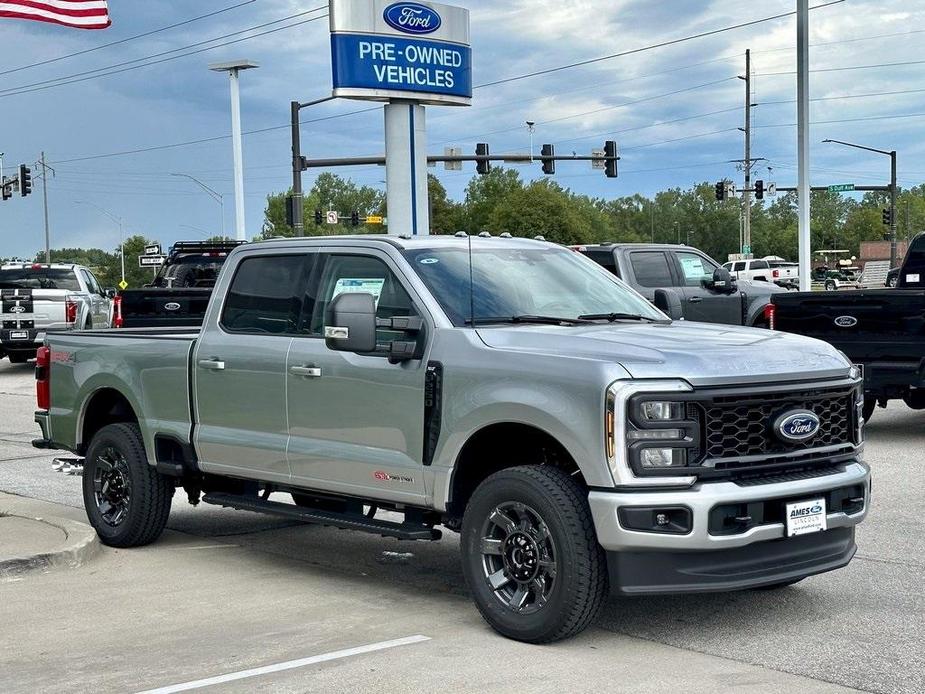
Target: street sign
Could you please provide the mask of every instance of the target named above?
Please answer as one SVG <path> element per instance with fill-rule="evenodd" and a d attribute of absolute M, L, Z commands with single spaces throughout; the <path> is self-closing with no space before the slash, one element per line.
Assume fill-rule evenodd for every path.
<path fill-rule="evenodd" d="M 766 193 L 769 195 L 776 195 L 777 191 L 776 183 L 768 183 L 766 189 Z"/>
<path fill-rule="evenodd" d="M 143 268 L 146 267 L 159 267 L 163 265 L 167 257 L 163 255 L 140 255 L 138 257 L 139 267 Z"/>
<path fill-rule="evenodd" d="M 335 225 L 339 223 L 339 215 L 337 211 L 330 210 L 326 212 L 326 223 L 331 225 Z"/>
<path fill-rule="evenodd" d="M 367 224 L 383 224 L 383 217 L 374 215 L 372 216 L 367 216 L 365 220 Z"/>
<path fill-rule="evenodd" d="M 145 255 L 161 255 L 161 248 L 160 244 L 155 244 L 153 245 L 149 245 L 144 247 L 144 251 Z"/>
<path fill-rule="evenodd" d="M 593 169 L 598 169 L 602 170 L 606 168 L 606 163 L 604 159 L 605 153 L 603 149 L 592 149 L 591 154 L 593 158 L 591 162 Z"/>
<path fill-rule="evenodd" d="M 462 161 L 445 161 L 444 166 L 445 170 L 452 171 L 462 171 Z M 462 149 L 455 147 L 445 147 L 444 152 L 447 157 L 456 157 L 462 155 Z"/>
<path fill-rule="evenodd" d="M 855 189 L 855 185 L 852 182 L 847 184 L 839 184 L 831 185 L 827 187 L 828 192 L 839 192 L 852 191 Z"/>
<path fill-rule="evenodd" d="M 128 286 L 128 284 L 124 279 L 120 281 L 118 285 L 121 290 L 125 290 Z"/>
<path fill-rule="evenodd" d="M 747 255 L 751 254 L 751 246 L 749 245 L 743 245 L 742 250 L 743 255 Z"/>
<path fill-rule="evenodd" d="M 423 104 L 470 105 L 472 96 L 471 57 L 468 10 L 443 4 L 385 0 L 330 0 L 330 19 L 333 80 L 333 96 L 380 101 L 398 98 L 410 99 Z"/>

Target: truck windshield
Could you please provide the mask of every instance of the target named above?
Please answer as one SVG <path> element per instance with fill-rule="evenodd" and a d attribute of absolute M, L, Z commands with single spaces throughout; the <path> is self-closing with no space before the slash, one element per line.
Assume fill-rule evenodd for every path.
<path fill-rule="evenodd" d="M 464 248 L 435 248 L 406 250 L 406 257 L 455 325 L 461 327 L 470 323 L 487 323 L 520 317 L 554 317 L 576 321 L 581 316 L 612 315 L 639 316 L 653 320 L 666 320 L 665 316 L 645 300 L 605 270 L 576 252 L 557 248 L 496 248 L 474 247 L 472 251 L 472 294 L 470 306 L 470 275 L 469 252 Z"/>
<path fill-rule="evenodd" d="M 221 267 L 227 258 L 227 253 L 223 252 L 180 256 L 161 269 L 152 283 L 153 287 L 213 287 Z"/>
<path fill-rule="evenodd" d="M 21 268 L 7 268 L 0 270 L 0 289 L 59 289 L 73 291 L 80 291 L 80 286 L 75 272 L 70 269 L 39 267 L 25 267 Z"/>

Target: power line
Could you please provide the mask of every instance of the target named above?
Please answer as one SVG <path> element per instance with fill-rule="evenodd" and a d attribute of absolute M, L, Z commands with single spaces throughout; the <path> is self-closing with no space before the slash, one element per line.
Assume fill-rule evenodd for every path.
<path fill-rule="evenodd" d="M 925 113 L 911 113 L 909 114 L 896 114 L 839 119 L 810 121 L 810 125 L 832 124 L 856 122 L 863 122 L 883 120 L 925 117 Z M 784 123 L 780 124 L 755 125 L 754 128 L 772 128 L 797 127 L 797 123 Z"/>
<path fill-rule="evenodd" d="M 873 69 L 887 67 L 895 67 L 917 65 L 925 64 L 925 60 L 910 61 L 851 66 L 836 67 L 811 69 L 810 73 L 819 73 L 843 71 L 854 70 Z M 795 75 L 796 71 L 782 71 L 780 72 L 775 72 L 757 73 L 756 76 L 772 76 Z"/>
<path fill-rule="evenodd" d="M 911 94 L 924 93 L 925 89 L 913 89 L 907 90 L 886 91 L 860 94 L 836 95 L 832 96 L 811 98 L 811 102 L 838 100 L 844 100 L 882 96 L 887 96 Z M 756 105 L 774 105 L 795 103 L 797 100 L 791 99 L 789 100 L 763 101 Z"/>
<path fill-rule="evenodd" d="M 56 57 L 18 67 L 0 71 L 0 76 L 54 63 L 67 59 L 83 55 L 150 36 L 197 22 L 204 19 L 210 18 L 253 3 L 257 0 L 246 0 L 246 1 L 169 25 L 138 34 L 115 41 Z"/>
<path fill-rule="evenodd" d="M 220 36 L 198 42 L 185 46 L 91 70 L 0 90 L 0 98 L 18 95 L 73 84 L 158 64 L 212 50 L 295 27 L 327 17 L 327 15 L 321 15 L 299 22 L 238 39 L 158 60 L 153 59 L 194 48 L 293 19 L 325 9 L 325 5 L 313 9 Z"/>
<path fill-rule="evenodd" d="M 685 42 L 751 26 L 795 15 L 796 11 L 790 11 L 772 16 L 728 26 L 650 45 L 608 55 L 532 72 L 522 75 L 501 79 L 477 85 L 475 89 L 499 85 L 574 68 L 651 50 L 678 44 Z M 843 2 L 845 0 L 833 0 L 811 7 L 811 10 L 819 9 Z"/>

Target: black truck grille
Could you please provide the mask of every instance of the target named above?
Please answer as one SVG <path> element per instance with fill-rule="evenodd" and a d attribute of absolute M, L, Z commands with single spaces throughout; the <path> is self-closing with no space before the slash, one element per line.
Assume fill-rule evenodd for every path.
<path fill-rule="evenodd" d="M 744 467 L 731 461 L 727 464 L 721 461 L 749 457 L 770 457 L 804 451 L 809 455 L 816 448 L 855 444 L 856 423 L 855 400 L 857 396 L 852 387 L 816 388 L 786 392 L 772 392 L 760 394 L 716 394 L 700 402 L 704 412 L 705 458 L 713 462 L 716 469 Z M 786 442 L 776 436 L 773 430 L 774 420 L 786 411 L 804 409 L 814 412 L 820 418 L 820 430 L 812 439 L 802 442 Z"/>

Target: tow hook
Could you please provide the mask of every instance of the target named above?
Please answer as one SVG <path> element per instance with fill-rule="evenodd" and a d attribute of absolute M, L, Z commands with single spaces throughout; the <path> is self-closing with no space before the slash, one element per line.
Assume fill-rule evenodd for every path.
<path fill-rule="evenodd" d="M 57 472 L 61 472 L 66 474 L 79 476 L 83 475 L 84 458 L 70 457 L 67 458 L 59 457 L 52 460 L 52 469 Z"/>

